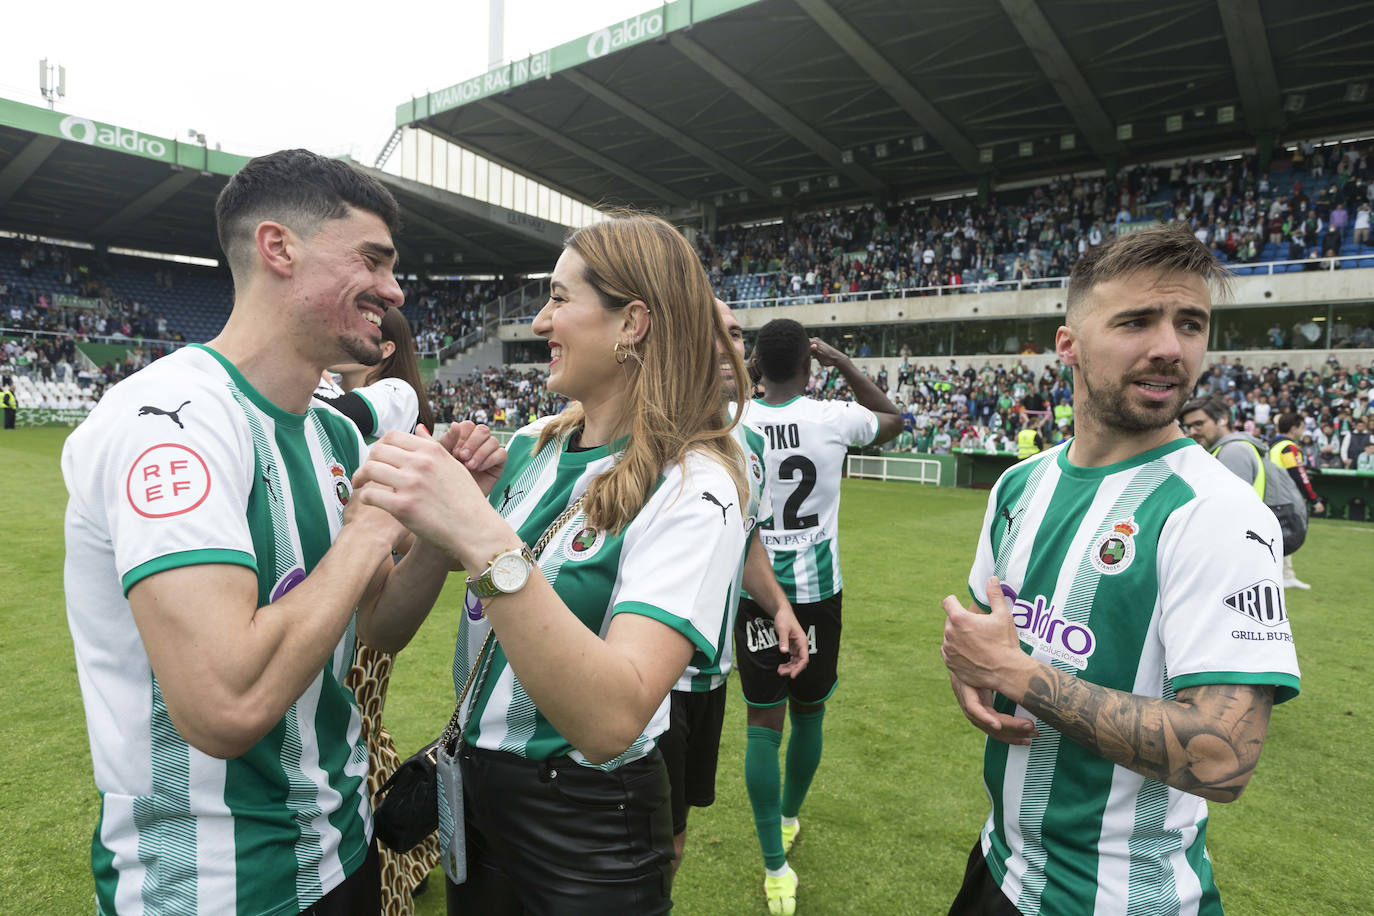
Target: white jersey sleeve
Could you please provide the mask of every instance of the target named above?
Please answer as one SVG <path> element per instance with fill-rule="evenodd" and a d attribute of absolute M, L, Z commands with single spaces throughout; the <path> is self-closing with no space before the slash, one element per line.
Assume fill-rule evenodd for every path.
<path fill-rule="evenodd" d="M 1162 611 L 1160 634 L 1164 646 L 1167 671 L 1176 688 L 1215 683 L 1275 684 L 1277 703 L 1297 694 L 1299 671 L 1281 583 L 1282 539 L 1277 517 L 1240 480 L 1227 476 L 1220 484 L 1174 512 L 1161 532 L 1157 561 Z"/>
<path fill-rule="evenodd" d="M 410 384 L 399 378 L 386 378 L 369 385 L 354 389 L 354 393 L 361 397 L 370 410 L 374 421 L 373 435 L 378 438 L 388 431 L 395 430 L 411 432 L 417 423 L 419 403 L 417 394 Z"/>
<path fill-rule="evenodd" d="M 635 613 L 650 617 L 685 635 L 708 664 L 715 656 L 729 591 L 739 567 L 746 534 L 733 478 L 715 460 L 692 453 L 683 464 L 665 469 L 665 478 L 626 533 L 616 587 L 611 600 L 614 614 Z"/>
<path fill-rule="evenodd" d="M 253 481 L 254 451 L 246 436 L 241 412 L 229 400 L 226 392 L 200 373 L 172 373 L 154 368 L 113 387 L 64 450 L 62 465 L 72 502 L 71 515 L 91 521 L 95 530 L 108 531 L 124 593 L 144 577 L 172 568 L 203 563 L 234 563 L 256 569 L 256 560 L 244 509 Z"/>
<path fill-rule="evenodd" d="M 823 405 L 822 415 L 823 421 L 831 427 L 842 441 L 849 445 L 867 446 L 876 439 L 879 427 L 878 417 L 872 411 L 860 404 L 850 401 L 827 401 L 818 403 Z"/>

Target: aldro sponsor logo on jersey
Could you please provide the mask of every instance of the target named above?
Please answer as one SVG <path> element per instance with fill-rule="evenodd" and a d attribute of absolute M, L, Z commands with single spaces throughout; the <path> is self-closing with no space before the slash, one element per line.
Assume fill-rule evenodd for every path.
<path fill-rule="evenodd" d="M 1030 600 L 1022 600 L 1015 589 L 1004 583 L 1000 585 L 1003 593 L 1012 604 L 1012 615 L 1021 641 L 1080 670 L 1084 669 L 1095 650 L 1095 634 L 1088 626 L 1067 621 L 1045 596 L 1039 594 Z"/>
<path fill-rule="evenodd" d="M 1115 575 L 1125 571 L 1133 562 L 1135 555 L 1134 536 L 1139 532 L 1139 528 L 1131 518 L 1113 524 L 1112 530 L 1100 536 L 1091 547 L 1090 558 L 1095 569 L 1104 575 Z"/>

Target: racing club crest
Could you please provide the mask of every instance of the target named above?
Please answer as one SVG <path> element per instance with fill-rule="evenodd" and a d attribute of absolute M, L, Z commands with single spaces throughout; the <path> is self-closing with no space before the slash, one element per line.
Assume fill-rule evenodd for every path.
<path fill-rule="evenodd" d="M 347 506 L 351 495 L 351 486 L 347 473 L 340 463 L 334 461 L 330 463 L 329 470 L 334 491 L 341 506 Z"/>
<path fill-rule="evenodd" d="M 606 540 L 604 533 L 596 528 L 588 525 L 575 533 L 564 549 L 568 560 L 579 561 L 587 560 L 596 554 Z"/>
<path fill-rule="evenodd" d="M 1135 556 L 1134 536 L 1139 532 L 1139 528 L 1131 518 L 1113 524 L 1112 529 L 1098 537 L 1091 548 L 1090 557 L 1093 566 L 1103 575 L 1116 575 L 1128 569 Z"/>
<path fill-rule="evenodd" d="M 750 450 L 747 461 L 750 475 L 755 484 L 759 484 L 763 481 L 764 471 L 762 463 L 757 454 Z"/>

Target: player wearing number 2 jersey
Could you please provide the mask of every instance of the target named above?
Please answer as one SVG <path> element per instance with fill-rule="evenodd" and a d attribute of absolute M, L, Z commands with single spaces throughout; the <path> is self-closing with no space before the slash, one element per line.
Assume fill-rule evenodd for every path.
<path fill-rule="evenodd" d="M 840 479 L 848 447 L 886 442 L 901 431 L 900 413 L 877 386 L 840 351 L 806 335 L 800 323 L 781 318 L 768 323 L 759 332 L 756 355 L 766 394 L 752 403 L 743 420 L 764 440 L 766 473 L 772 496 L 772 521 L 760 530 L 777 578 L 809 639 L 809 666 L 792 681 L 779 675 L 778 637 L 769 615 L 750 599 L 742 601 L 735 627 L 736 649 L 745 699 L 749 706 L 745 769 L 746 781 L 766 869 L 765 890 L 770 912 L 787 916 L 795 911 L 797 878 L 786 861 L 786 850 L 799 832 L 797 817 L 821 758 L 824 704 L 835 688 L 841 625 L 841 580 L 837 533 Z M 839 369 L 859 403 L 818 401 L 804 396 L 813 355 L 821 365 Z M 784 778 L 780 779 L 778 761 L 785 703 L 790 699 L 791 727 Z"/>
<path fill-rule="evenodd" d="M 1199 375 L 1207 344 L 1212 282 L 1225 280 L 1211 253 L 1182 226 L 1135 233 L 1093 250 L 1074 267 L 1056 347 L 1062 363 L 1073 368 L 1076 436 L 1066 444 L 1020 463 L 1001 476 L 989 501 L 969 582 L 976 607 L 948 596 L 943 654 L 964 715 L 990 736 L 984 755 L 984 782 L 992 805 L 950 916 L 1218 916 L 1223 911 L 1205 845 L 1208 801 L 1230 802 L 1240 795 L 1256 766 L 1274 704 L 1297 695 L 1298 670 L 1281 587 L 1277 520 L 1251 489 L 1183 435 L 1174 421 Z"/>

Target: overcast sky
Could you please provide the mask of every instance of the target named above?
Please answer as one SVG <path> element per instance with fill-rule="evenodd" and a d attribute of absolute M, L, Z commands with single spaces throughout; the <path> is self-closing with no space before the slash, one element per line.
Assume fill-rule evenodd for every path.
<path fill-rule="evenodd" d="M 67 97 L 57 103 L 58 110 L 165 137 L 183 138 L 194 128 L 228 152 L 252 155 L 300 145 L 328 155 L 348 154 L 370 166 L 394 128 L 395 107 L 412 96 L 444 88 L 488 69 L 489 0 L 410 0 L 307 2 L 297 0 L 216 4 L 138 0 L 55 0 L 6 4 L 0 50 L 0 96 L 32 104 L 45 104 L 37 90 L 40 58 L 66 67 Z M 504 58 L 509 59 L 541 51 L 657 6 L 653 0 L 505 0 Z"/>

